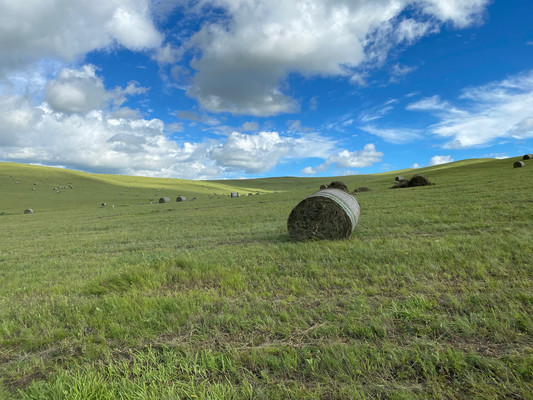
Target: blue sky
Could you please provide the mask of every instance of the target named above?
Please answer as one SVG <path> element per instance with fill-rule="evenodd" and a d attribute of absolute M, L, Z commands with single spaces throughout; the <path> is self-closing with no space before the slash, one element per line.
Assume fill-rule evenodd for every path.
<path fill-rule="evenodd" d="M 90 172 L 198 179 L 249 178 L 276 176 L 330 176 L 372 173 L 427 166 L 469 158 L 517 156 L 533 152 L 533 2 L 529 0 L 96 0 L 90 2 L 66 0 L 28 1 L 0 0 L 0 160 L 63 167 Z"/>

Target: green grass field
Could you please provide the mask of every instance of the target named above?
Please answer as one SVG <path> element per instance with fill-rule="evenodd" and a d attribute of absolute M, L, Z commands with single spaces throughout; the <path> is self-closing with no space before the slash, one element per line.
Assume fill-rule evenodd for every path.
<path fill-rule="evenodd" d="M 428 176 L 435 186 L 390 190 L 396 173 L 348 176 L 339 178 L 281 178 L 207 182 L 88 174 L 65 170 L 0 162 L 0 399 L 510 399 L 533 399 L 533 160 L 520 170 L 512 167 L 515 160 L 470 160 L 416 170 Z M 359 224 L 349 240 L 291 243 L 285 226 L 290 211 L 301 199 L 335 179 L 343 180 L 351 190 L 364 185 L 372 190 L 355 195 L 362 210 Z M 170 204 L 150 204 L 165 195 L 171 198 Z M 176 203 L 178 194 L 197 200 Z M 246 196 L 230 199 L 233 190 Z M 408 179 L 415 171 L 400 171 Z M 32 207 L 34 214 L 22 213 Z"/>

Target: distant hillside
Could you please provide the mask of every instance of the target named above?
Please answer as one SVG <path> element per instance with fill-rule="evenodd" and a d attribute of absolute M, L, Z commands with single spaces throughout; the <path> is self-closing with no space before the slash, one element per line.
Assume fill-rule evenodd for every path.
<path fill-rule="evenodd" d="M 478 171 L 484 171 L 483 176 L 487 176 L 487 170 L 494 170 L 494 178 L 498 178 L 498 171 L 511 169 L 514 162 L 522 157 L 501 160 L 491 159 L 480 159 L 464 160 L 430 167 L 389 172 L 370 175 L 356 175 L 337 177 L 286 177 L 240 180 L 227 180 L 197 181 L 169 178 L 155 178 L 117 175 L 93 174 L 64 169 L 13 163 L 0 163 L 0 213 L 18 213 L 27 208 L 38 208 L 42 210 L 69 209 L 83 207 L 97 207 L 103 202 L 120 205 L 144 204 L 158 201 L 160 197 L 166 196 L 174 200 L 179 195 L 200 200 L 212 198 L 216 196 L 228 196 L 232 191 L 241 194 L 258 193 L 263 194 L 292 191 L 312 192 L 323 184 L 327 184 L 333 180 L 341 180 L 352 190 L 361 186 L 369 187 L 373 190 L 385 190 L 391 186 L 397 174 L 408 178 L 417 173 L 425 174 L 438 184 L 457 182 L 464 179 L 476 179 Z"/>

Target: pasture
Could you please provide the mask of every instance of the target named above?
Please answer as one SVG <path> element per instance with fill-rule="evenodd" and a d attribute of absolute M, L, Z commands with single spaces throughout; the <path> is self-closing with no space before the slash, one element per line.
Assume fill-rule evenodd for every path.
<path fill-rule="evenodd" d="M 526 160 L 524 168 L 512 168 L 519 157 L 505 160 L 484 159 L 463 161 L 421 169 L 331 178 L 278 178 L 226 181 L 193 181 L 90 174 L 21 164 L 0 163 L 0 399 L 470 399 L 532 399 L 533 388 L 533 160 Z M 349 240 L 291 243 L 287 231 L 287 218 L 295 204 L 331 180 L 342 180 L 350 190 L 364 186 L 372 190 L 355 194 L 361 208 L 361 220 Z M 391 190 L 396 175 L 410 176 L 423 172 L 436 185 Z M 176 202 L 177 195 L 197 200 Z M 170 203 L 158 204 L 162 196 L 170 197 Z M 246 196 L 230 198 L 232 191 Z M 34 214 L 23 214 L 30 207 Z"/>

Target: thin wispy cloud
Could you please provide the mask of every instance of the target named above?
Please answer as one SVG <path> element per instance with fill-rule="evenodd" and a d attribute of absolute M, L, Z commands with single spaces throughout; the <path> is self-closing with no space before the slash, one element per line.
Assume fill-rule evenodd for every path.
<path fill-rule="evenodd" d="M 368 133 L 375 136 L 379 137 L 385 141 L 390 143 L 397 144 L 401 144 L 408 143 L 421 138 L 422 136 L 421 132 L 414 130 L 402 128 L 398 129 L 392 129 L 380 128 L 373 125 L 367 125 L 363 126 L 360 126 L 359 129 Z"/>
<path fill-rule="evenodd" d="M 358 117 L 358 121 L 362 123 L 368 123 L 375 120 L 381 119 L 391 111 L 393 110 L 398 101 L 397 99 L 390 99 L 383 105 L 369 109 L 367 109 L 361 112 Z"/>
<path fill-rule="evenodd" d="M 506 79 L 481 86 L 464 89 L 459 97 L 462 103 L 461 108 L 457 107 L 446 101 L 442 101 L 438 96 L 433 96 L 408 105 L 406 109 L 414 111 L 424 111 L 433 113 L 441 120 L 431 127 L 431 133 L 449 139 L 443 147 L 450 148 L 464 148 L 486 145 L 497 139 L 505 138 L 524 139 L 533 137 L 533 70 Z"/>

